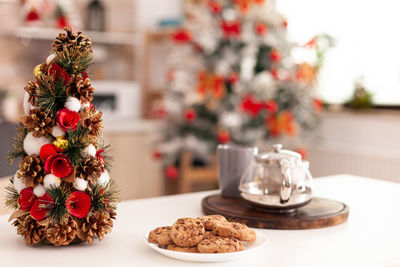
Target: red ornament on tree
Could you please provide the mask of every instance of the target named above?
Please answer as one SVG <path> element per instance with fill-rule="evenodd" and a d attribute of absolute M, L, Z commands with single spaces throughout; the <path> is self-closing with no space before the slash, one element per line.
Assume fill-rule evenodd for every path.
<path fill-rule="evenodd" d="M 187 109 L 184 113 L 184 117 L 186 121 L 191 122 L 195 121 L 197 117 L 197 114 L 195 110 L 193 109 Z"/>
<path fill-rule="evenodd" d="M 188 42 L 192 40 L 192 37 L 191 32 L 188 31 L 184 29 L 179 29 L 181 30 L 177 30 L 173 35 L 173 40 L 177 43 L 184 43 Z"/>
<path fill-rule="evenodd" d="M 95 155 L 97 159 L 101 164 L 102 168 L 101 166 L 102 171 L 104 171 L 105 161 L 103 155 L 102 157 L 102 153 L 106 150 L 102 149 L 101 150 L 97 150 Z"/>
<path fill-rule="evenodd" d="M 70 77 L 68 73 L 61 67 L 57 64 L 54 63 L 50 65 L 48 72 L 50 75 L 54 75 L 56 79 L 57 80 L 61 79 L 63 80 L 65 85 L 69 84 L 70 80 Z"/>
<path fill-rule="evenodd" d="M 222 130 L 223 131 L 219 131 L 218 136 L 218 143 L 223 144 L 229 143 L 231 141 L 231 137 L 228 131 Z"/>
<path fill-rule="evenodd" d="M 74 111 L 71 111 L 66 108 L 63 108 L 57 112 L 56 119 L 57 125 L 65 131 L 75 131 L 78 125 L 79 120 L 80 118 L 78 113 Z"/>
<path fill-rule="evenodd" d="M 214 14 L 216 14 L 220 13 L 221 9 L 221 5 L 216 1 L 210 1 L 209 3 L 209 7 Z"/>
<path fill-rule="evenodd" d="M 73 171 L 73 167 L 70 160 L 66 155 L 58 153 L 57 153 L 50 155 L 45 162 L 45 169 L 48 174 L 52 174 L 57 177 L 62 178 L 68 177 L 72 172 Z"/>
<path fill-rule="evenodd" d="M 37 9 L 32 8 L 34 9 L 30 9 L 32 10 L 27 14 L 26 19 L 27 22 L 31 22 L 36 21 L 40 19 L 40 17 L 37 11 L 35 10 Z"/>
<path fill-rule="evenodd" d="M 257 117 L 259 113 L 263 110 L 265 106 L 264 105 L 261 101 L 258 101 L 254 100 L 253 95 L 249 94 L 243 98 L 243 99 L 240 105 L 241 109 L 245 112 L 249 114 L 250 114 L 251 117 Z"/>
<path fill-rule="evenodd" d="M 61 151 L 63 150 L 57 147 L 53 144 L 45 144 L 47 145 L 43 145 L 40 150 L 40 157 L 45 163 L 47 159 L 50 155 L 60 152 L 63 152 Z"/>
<path fill-rule="evenodd" d="M 36 198 L 33 192 L 33 189 L 29 187 L 30 188 L 26 188 L 21 191 L 19 196 L 18 199 L 19 208 L 22 210 L 26 211 L 30 209 L 34 203 Z"/>
<path fill-rule="evenodd" d="M 51 195 L 47 192 L 43 196 L 36 199 L 30 210 L 31 215 L 35 220 L 40 221 L 46 218 L 51 210 L 53 209 L 54 205 L 54 200 Z"/>
<path fill-rule="evenodd" d="M 167 166 L 165 170 L 165 174 L 168 179 L 173 180 L 177 178 L 178 178 L 179 172 L 177 168 L 178 167 L 172 166 Z"/>
<path fill-rule="evenodd" d="M 89 195 L 84 192 L 80 191 L 75 191 L 70 194 L 70 196 L 66 201 L 66 207 L 70 214 L 78 218 L 82 218 L 86 216 L 90 209 L 91 205 L 91 199 Z"/>
<path fill-rule="evenodd" d="M 282 57 L 279 51 L 278 51 L 274 49 L 269 53 L 269 56 L 270 60 L 274 62 L 278 62 L 281 61 Z"/>
<path fill-rule="evenodd" d="M 255 29 L 256 27 L 256 30 L 257 34 L 261 35 L 265 35 L 268 31 L 268 27 L 265 23 L 261 22 L 259 23 L 257 23 Z"/>
<path fill-rule="evenodd" d="M 278 107 L 277 103 L 273 100 L 270 100 L 266 102 L 265 106 L 266 110 L 270 113 L 276 113 L 278 111 Z"/>
<path fill-rule="evenodd" d="M 236 21 L 232 21 L 226 22 L 228 21 L 223 21 L 221 25 L 223 32 L 224 37 L 227 38 L 233 37 L 237 37 L 239 36 L 241 32 L 240 25 L 240 21 L 234 20 Z"/>

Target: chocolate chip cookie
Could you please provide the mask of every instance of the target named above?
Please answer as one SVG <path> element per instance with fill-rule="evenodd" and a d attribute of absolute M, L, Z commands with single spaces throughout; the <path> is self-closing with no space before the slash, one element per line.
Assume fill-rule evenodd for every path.
<path fill-rule="evenodd" d="M 218 215 L 209 215 L 207 216 L 200 217 L 197 219 L 200 219 L 203 224 L 205 229 L 208 230 L 212 230 L 217 222 L 227 222 L 226 218 L 224 216 Z"/>
<path fill-rule="evenodd" d="M 241 241 L 252 242 L 256 240 L 256 233 L 245 225 L 240 223 L 234 222 L 219 222 L 214 226 L 213 231 L 214 234 L 219 236 L 226 237 L 232 237 L 237 239 Z"/>
<path fill-rule="evenodd" d="M 177 245 L 183 247 L 191 247 L 195 246 L 203 240 L 205 232 L 204 226 L 199 219 L 191 218 L 179 218 L 174 224 L 171 229 L 170 236 L 173 242 Z"/>
<path fill-rule="evenodd" d="M 244 248 L 243 244 L 239 241 L 233 238 L 229 238 L 219 237 L 215 239 L 206 239 L 202 241 L 198 244 L 197 248 L 200 253 L 226 253 L 240 251 L 244 250 Z"/>
<path fill-rule="evenodd" d="M 163 227 L 159 227 L 155 229 L 150 232 L 148 238 L 149 242 L 157 244 L 161 246 L 171 244 L 173 244 L 172 240 L 170 236 L 171 227 L 169 226 L 165 226 Z"/>
<path fill-rule="evenodd" d="M 194 247 L 181 247 L 174 244 L 170 244 L 165 248 L 168 250 L 178 251 L 181 252 L 198 253 L 197 247 L 196 246 Z"/>

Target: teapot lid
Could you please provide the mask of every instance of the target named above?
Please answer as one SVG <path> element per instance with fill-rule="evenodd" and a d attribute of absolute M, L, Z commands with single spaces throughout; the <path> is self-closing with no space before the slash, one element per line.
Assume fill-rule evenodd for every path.
<path fill-rule="evenodd" d="M 302 158 L 300 154 L 296 152 L 290 150 L 286 150 L 282 149 L 282 144 L 277 144 L 273 145 L 273 151 L 271 152 L 261 153 L 257 154 L 255 158 L 258 163 L 268 163 L 271 161 L 286 159 L 289 160 L 295 160 L 293 161 L 300 160 Z"/>

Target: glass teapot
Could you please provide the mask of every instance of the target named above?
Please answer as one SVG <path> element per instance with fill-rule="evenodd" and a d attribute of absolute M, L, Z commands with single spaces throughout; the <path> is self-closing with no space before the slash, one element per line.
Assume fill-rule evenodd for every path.
<path fill-rule="evenodd" d="M 281 144 L 277 144 L 273 146 L 273 151 L 268 153 L 260 153 L 255 155 L 253 160 L 244 172 L 240 182 L 239 189 L 243 198 L 247 201 L 256 206 L 271 209 L 282 209 L 299 207 L 306 204 L 311 200 L 313 184 L 311 175 L 309 171 L 309 163 L 306 161 L 302 161 L 300 154 L 289 150 L 283 150 Z"/>

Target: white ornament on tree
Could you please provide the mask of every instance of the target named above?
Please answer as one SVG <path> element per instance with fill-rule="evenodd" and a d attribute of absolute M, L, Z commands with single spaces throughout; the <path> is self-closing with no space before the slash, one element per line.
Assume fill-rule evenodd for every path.
<path fill-rule="evenodd" d="M 61 179 L 57 177 L 52 174 L 47 174 L 44 178 L 44 179 L 43 183 L 45 188 L 49 190 L 49 189 L 58 187 L 61 183 Z"/>
<path fill-rule="evenodd" d="M 87 181 L 81 178 L 76 178 L 74 183 L 73 184 L 74 188 L 80 191 L 85 191 L 87 187 L 88 183 Z"/>
<path fill-rule="evenodd" d="M 107 170 L 104 170 L 100 176 L 97 181 L 97 185 L 98 184 L 102 186 L 104 186 L 109 182 L 110 178 L 109 174 Z"/>
<path fill-rule="evenodd" d="M 81 107 L 81 105 L 80 100 L 74 97 L 69 96 L 66 101 L 64 107 L 71 111 L 78 112 L 80 111 Z"/>
<path fill-rule="evenodd" d="M 93 157 L 95 156 L 97 151 L 94 145 L 92 144 L 89 145 L 82 151 L 82 155 L 87 156 L 93 156 Z"/>
<path fill-rule="evenodd" d="M 46 144 L 50 144 L 51 143 L 50 139 L 43 136 L 41 137 L 34 137 L 32 132 L 29 132 L 25 138 L 23 143 L 24 151 L 30 156 L 34 154 L 39 155 L 41 147 Z"/>
<path fill-rule="evenodd" d="M 46 192 L 46 190 L 44 186 L 40 184 L 38 185 L 33 189 L 33 193 L 38 197 L 42 197 Z"/>
<path fill-rule="evenodd" d="M 65 131 L 58 126 L 54 126 L 52 129 L 52 135 L 55 137 L 60 137 L 65 135 Z"/>
<path fill-rule="evenodd" d="M 24 113 L 25 115 L 29 115 L 31 110 L 34 108 L 30 102 L 28 101 L 29 99 L 29 93 L 27 92 L 24 93 L 23 105 Z"/>
<path fill-rule="evenodd" d="M 16 189 L 19 194 L 23 189 L 27 188 L 27 187 L 17 175 L 18 171 L 14 176 L 13 181 L 14 188 Z"/>

